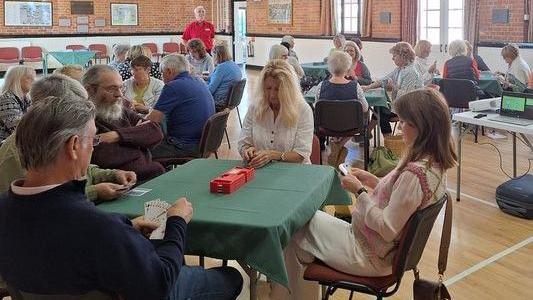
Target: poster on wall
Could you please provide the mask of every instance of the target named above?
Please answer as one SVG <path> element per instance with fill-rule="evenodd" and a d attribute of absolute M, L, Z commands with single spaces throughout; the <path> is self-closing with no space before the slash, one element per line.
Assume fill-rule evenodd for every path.
<path fill-rule="evenodd" d="M 4 22 L 5 26 L 52 26 L 52 2 L 41 2 L 19 1 L 4 1 Z"/>
<path fill-rule="evenodd" d="M 138 9 L 137 4 L 111 3 L 111 25 L 118 26 L 134 26 L 138 25 Z"/>
<path fill-rule="evenodd" d="M 292 24 L 292 0 L 269 0 L 268 5 L 268 22 L 274 24 Z"/>

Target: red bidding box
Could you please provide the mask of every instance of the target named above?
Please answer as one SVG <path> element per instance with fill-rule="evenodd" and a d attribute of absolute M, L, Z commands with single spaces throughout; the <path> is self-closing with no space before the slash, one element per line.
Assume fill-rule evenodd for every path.
<path fill-rule="evenodd" d="M 235 167 L 216 178 L 210 181 L 210 189 L 211 193 L 222 193 L 227 194 L 232 193 L 238 189 L 242 186 L 247 182 L 253 179 L 255 174 L 255 169 L 251 168 Z"/>

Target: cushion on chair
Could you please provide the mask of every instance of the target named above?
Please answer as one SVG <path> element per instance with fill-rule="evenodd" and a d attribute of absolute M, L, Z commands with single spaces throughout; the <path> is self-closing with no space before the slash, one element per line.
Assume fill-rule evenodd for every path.
<path fill-rule="evenodd" d="M 367 277 L 357 276 L 341 272 L 329 267 L 319 260 L 316 260 L 307 267 L 304 274 L 304 279 L 312 281 L 316 281 L 327 284 L 330 284 L 338 282 L 347 282 L 366 286 L 374 290 L 379 291 L 384 290 L 394 285 L 397 281 L 395 276 L 391 274 L 391 275 L 379 277 Z"/>

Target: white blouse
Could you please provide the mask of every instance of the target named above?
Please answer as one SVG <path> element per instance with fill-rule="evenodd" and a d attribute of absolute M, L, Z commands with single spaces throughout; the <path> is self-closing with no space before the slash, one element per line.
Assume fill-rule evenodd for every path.
<path fill-rule="evenodd" d="M 258 150 L 275 150 L 283 152 L 293 151 L 299 154 L 304 158 L 303 163 L 310 164 L 310 158 L 312 147 L 314 124 L 313 114 L 311 108 L 305 101 L 301 101 L 299 105 L 299 118 L 295 125 L 291 127 L 287 127 L 281 122 L 279 116 L 275 121 L 273 112 L 270 108 L 263 120 L 256 120 L 256 104 L 250 105 L 244 120 L 238 145 L 239 152 L 242 154 L 242 149 L 252 146 Z"/>
<path fill-rule="evenodd" d="M 528 77 L 530 70 L 530 68 L 526 61 L 520 56 L 516 57 L 518 58 L 515 58 L 509 67 L 507 71 L 507 74 L 511 74 L 512 75 L 523 84 L 527 87 L 528 81 Z"/>

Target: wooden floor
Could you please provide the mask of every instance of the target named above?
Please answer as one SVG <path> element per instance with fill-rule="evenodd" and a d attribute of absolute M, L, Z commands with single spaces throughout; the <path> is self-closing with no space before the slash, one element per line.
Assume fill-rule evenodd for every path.
<path fill-rule="evenodd" d="M 499 169 L 499 158 L 495 149 L 482 143 L 493 143 L 502 152 L 503 168 L 508 174 L 512 174 L 511 139 L 495 141 L 485 137 L 480 138 L 479 144 L 474 144 L 472 134 L 467 134 L 463 140 L 462 200 L 454 203 L 454 217 L 451 244 L 447 271 L 444 278 L 454 299 L 533 299 L 533 221 L 518 218 L 505 214 L 498 209 L 495 203 L 495 188 L 508 179 Z M 424 253 L 420 265 L 422 277 L 436 280 L 438 251 L 442 221 L 442 214 L 437 222 Z M 236 146 L 240 130 L 236 112 L 232 111 L 229 122 L 231 149 L 224 142 L 219 153 L 219 158 L 240 159 L 236 150 Z M 247 74 L 248 78 L 246 93 L 240 107 L 241 116 L 243 119 L 248 105 L 253 99 L 253 93 L 258 72 L 248 70 Z M 528 158 L 533 158 L 533 153 L 519 141 L 518 152 L 518 164 L 519 174 L 528 171 Z M 398 292 L 391 299 L 412 299 L 412 285 L 413 277 L 411 273 L 407 273 Z M 454 197 L 456 188 L 456 169 L 451 169 L 448 174 L 448 186 Z M 265 280 L 260 283 L 260 299 L 268 299 L 269 287 Z M 348 299 L 348 293 L 339 290 L 331 299 Z M 248 290 L 246 285 L 239 299 L 248 299 Z M 207 265 L 221 265 L 219 260 L 208 260 Z M 354 299 L 374 299 L 363 295 L 357 295 Z M 188 263 L 196 263 L 197 259 L 193 257 L 187 257 Z"/>

